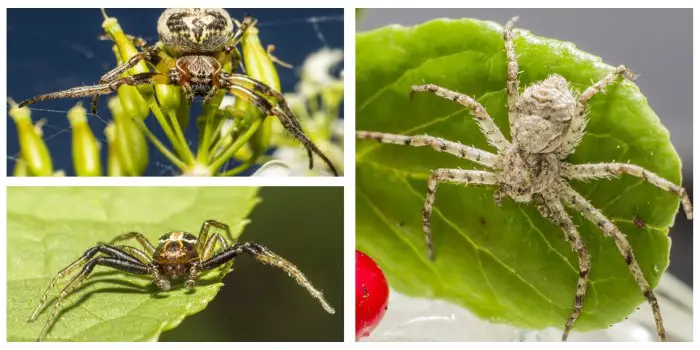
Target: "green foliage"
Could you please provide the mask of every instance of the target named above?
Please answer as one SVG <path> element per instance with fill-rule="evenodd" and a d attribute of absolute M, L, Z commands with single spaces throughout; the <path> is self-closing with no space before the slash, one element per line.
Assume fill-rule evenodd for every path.
<path fill-rule="evenodd" d="M 540 216 L 532 204 L 517 204 L 508 198 L 501 209 L 493 202 L 493 188 L 442 184 L 438 189 L 432 220 L 436 257 L 434 264 L 428 260 L 421 224 L 421 212 L 432 168 L 479 168 L 474 164 L 434 150 L 357 140 L 357 246 L 379 262 L 394 289 L 410 295 L 443 299 L 461 305 L 487 320 L 528 328 L 563 327 L 572 307 L 579 263 L 560 229 Z M 471 114 L 456 103 L 428 94 L 419 94 L 408 100 L 411 84 L 434 83 L 475 97 L 481 102 L 503 132 L 509 135 L 506 101 L 506 67 L 501 25 L 466 18 L 462 20 L 436 20 L 414 27 L 391 26 L 357 35 L 357 129 L 402 134 L 428 134 L 495 152 L 486 142 Z M 635 84 L 624 81 L 592 99 L 588 133 L 569 161 L 573 163 L 602 162 L 628 162 L 640 165 L 680 184 L 680 161 L 663 126 Z M 679 205 L 678 198 L 636 178 L 627 177 L 572 185 L 613 220 L 628 237 L 647 279 L 655 286 L 668 265 L 670 241 L 666 236 Z M 607 327 L 629 315 L 644 299 L 611 239 L 605 238 L 600 230 L 576 213 L 573 218 L 593 258 L 588 297 L 575 329 L 583 331 Z M 514 43 L 519 56 L 521 89 L 554 73 L 564 76 L 578 92 L 614 69 L 599 58 L 578 50 L 573 44 L 535 36 L 519 30 Z M 635 226 L 635 217 L 646 223 L 645 229 Z"/>
<path fill-rule="evenodd" d="M 98 242 L 105 242 L 126 231 L 133 230 L 141 232 L 155 245 L 161 235 L 171 231 L 184 230 L 198 235 L 203 220 L 216 219 L 230 224 L 235 238 L 239 236 L 250 212 L 259 201 L 255 187 L 178 187 L 174 188 L 126 187 L 72 187 L 68 188 L 36 187 L 10 187 L 8 191 L 8 203 L 7 331 L 8 341 L 35 341 L 47 318 L 56 293 L 50 297 L 48 306 L 34 323 L 27 324 L 27 319 L 37 305 L 43 292 L 57 272 Z M 157 340 L 161 332 L 175 327 L 187 316 L 202 311 L 214 297 L 222 285 L 220 281 L 226 271 L 211 273 L 198 280 L 198 285 L 193 293 L 187 293 L 182 284 L 174 284 L 171 291 L 159 293 L 150 278 L 125 274 L 105 267 L 97 267 L 88 281 L 63 304 L 64 310 L 48 334 L 47 341 L 134 341 Z M 137 247 L 137 242 L 126 242 Z"/>

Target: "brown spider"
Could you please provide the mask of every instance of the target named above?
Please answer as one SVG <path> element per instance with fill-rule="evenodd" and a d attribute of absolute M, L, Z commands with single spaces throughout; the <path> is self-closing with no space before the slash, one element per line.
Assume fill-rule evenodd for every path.
<path fill-rule="evenodd" d="M 335 176 L 339 175 L 333 164 L 304 133 L 300 124 L 289 107 L 283 95 L 263 83 L 243 74 L 227 73 L 221 69 L 227 60 L 232 59 L 234 70 L 240 66 L 241 56 L 236 47 L 248 28 L 255 25 L 256 21 L 248 15 L 237 28 L 228 12 L 223 9 L 166 9 L 158 20 L 157 28 L 159 36 L 164 48 L 147 45 L 143 39 L 138 39 L 137 44 L 143 49 L 126 62 L 109 71 L 101 77 L 97 85 L 77 87 L 34 97 L 20 103 L 19 108 L 49 99 L 92 97 L 92 112 L 95 113 L 99 96 L 114 93 L 122 85 L 142 85 L 165 84 L 180 86 L 183 90 L 188 103 L 192 104 L 195 96 L 202 96 L 204 103 L 210 101 L 220 89 L 227 90 L 236 97 L 249 101 L 266 115 L 273 115 L 277 117 L 285 129 L 301 142 L 307 150 L 309 158 L 309 168 L 313 167 L 313 153 L 317 154 L 327 165 Z M 120 77 L 124 73 L 142 61 L 146 61 L 154 67 L 155 71 Z"/>
<path fill-rule="evenodd" d="M 61 291 L 55 304 L 37 340 L 42 342 L 61 309 L 61 303 L 87 279 L 96 265 L 102 265 L 133 274 L 150 275 L 159 289 L 165 291 L 171 288 L 171 279 L 185 278 L 185 287 L 191 291 L 195 286 L 197 277 L 202 272 L 214 269 L 233 261 L 239 254 L 246 253 L 262 262 L 282 269 L 321 303 L 322 307 L 330 314 L 335 314 L 334 310 L 324 298 L 322 292 L 316 289 L 301 271 L 293 264 L 259 244 L 251 242 L 235 243 L 231 247 L 219 233 L 208 233 L 212 227 L 224 230 L 233 244 L 235 241 L 232 236 L 228 225 L 214 220 L 207 220 L 202 224 L 198 238 L 188 232 L 171 232 L 161 236 L 156 248 L 140 232 L 130 232 L 117 236 L 109 244 L 99 244 L 87 250 L 82 256 L 57 273 L 47 288 L 38 305 L 27 322 L 34 322 L 46 303 L 49 294 L 60 281 L 78 269 L 82 268 L 67 284 Z M 113 244 L 134 238 L 142 245 L 143 250 L 130 246 Z M 221 246 L 216 250 L 217 243 Z M 99 252 L 103 254 L 96 257 Z"/>

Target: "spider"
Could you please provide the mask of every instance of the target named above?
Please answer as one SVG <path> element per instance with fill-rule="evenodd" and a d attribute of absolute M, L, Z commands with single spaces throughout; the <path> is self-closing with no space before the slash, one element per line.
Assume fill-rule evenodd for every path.
<path fill-rule="evenodd" d="M 579 274 L 572 311 L 565 324 L 562 340 L 566 340 L 584 305 L 591 266 L 590 256 L 578 231 L 565 207 L 575 210 L 613 239 L 641 291 L 652 308 L 659 339 L 664 342 L 666 337 L 658 302 L 638 263 L 625 235 L 599 210 L 569 185 L 568 180 L 606 179 L 625 174 L 641 178 L 659 188 L 678 195 L 688 218 L 692 220 L 692 205 L 686 191 L 681 187 L 637 165 L 621 163 L 573 164 L 566 162 L 567 157 L 572 154 L 584 135 L 587 121 L 587 105 L 590 99 L 616 81 L 621 76 L 631 80 L 637 78 L 630 70 L 621 65 L 579 94 L 571 90 L 565 78 L 555 73 L 519 92 L 518 64 L 513 42 L 514 17 L 506 25 L 503 32 L 507 62 L 507 107 L 512 140 L 506 139 L 481 104 L 469 96 L 432 84 L 413 86 L 411 93 L 426 92 L 457 102 L 471 111 L 488 142 L 497 149 L 497 154 L 432 136 L 409 136 L 359 130 L 356 135 L 359 139 L 372 139 L 378 142 L 418 147 L 425 146 L 469 160 L 494 170 L 493 172 L 479 170 L 441 169 L 434 170 L 429 178 L 427 194 L 422 211 L 423 229 L 430 259 L 434 260 L 430 220 L 437 187 L 440 182 L 495 186 L 494 199 L 500 207 L 505 196 L 521 203 L 533 202 L 544 217 L 561 227 L 567 240 L 578 256 Z"/>
<path fill-rule="evenodd" d="M 180 86 L 183 90 L 188 103 L 192 104 L 196 96 L 201 96 L 203 103 L 210 101 L 222 88 L 237 97 L 249 101 L 265 115 L 273 115 L 277 117 L 285 129 L 301 142 L 307 150 L 309 161 L 309 167 L 313 169 L 313 153 L 319 156 L 327 165 L 334 175 L 338 177 L 338 172 L 332 163 L 305 134 L 300 124 L 289 107 L 283 95 L 261 82 L 243 74 L 229 73 L 222 70 L 224 63 L 231 59 L 235 70 L 240 66 L 241 56 L 236 46 L 242 38 L 247 29 L 255 25 L 256 21 L 249 15 L 240 23 L 233 21 L 225 9 L 166 9 L 161 15 L 157 24 L 157 29 L 163 48 L 148 45 L 142 38 L 135 41 L 142 50 L 126 62 L 104 74 L 97 85 L 76 87 L 69 89 L 33 97 L 20 103 L 19 108 L 42 101 L 54 99 L 92 97 L 92 112 L 95 113 L 99 96 L 114 93 L 121 85 L 143 85 L 164 84 Z M 155 71 L 121 77 L 122 74 L 142 61 L 146 61 L 154 67 Z"/>
<path fill-rule="evenodd" d="M 46 304 L 49 294 L 62 279 L 74 275 L 61 291 L 45 324 L 37 340 L 42 342 L 61 309 L 61 303 L 79 287 L 89 276 L 95 266 L 102 265 L 133 274 L 151 276 L 159 290 L 168 291 L 171 287 L 171 280 L 183 279 L 186 290 L 193 290 L 198 276 L 201 272 L 212 270 L 231 262 L 240 254 L 245 253 L 262 262 L 282 269 L 321 303 L 322 307 L 330 314 L 335 314 L 334 310 L 324 298 L 322 292 L 316 289 L 301 271 L 293 264 L 259 244 L 251 242 L 236 243 L 227 224 L 213 220 L 207 220 L 202 224 L 198 238 L 188 232 L 169 232 L 159 238 L 158 244 L 155 248 L 146 237 L 138 232 L 129 232 L 119 235 L 107 244 L 99 244 L 85 251 L 83 255 L 58 272 L 45 291 L 38 305 L 27 322 L 33 322 Z M 126 245 L 114 244 L 134 238 L 142 247 L 141 249 Z M 226 232 L 230 242 L 226 241 L 223 236 L 217 233 L 209 234 L 212 227 Z M 79 268 L 80 272 L 73 274 Z"/>

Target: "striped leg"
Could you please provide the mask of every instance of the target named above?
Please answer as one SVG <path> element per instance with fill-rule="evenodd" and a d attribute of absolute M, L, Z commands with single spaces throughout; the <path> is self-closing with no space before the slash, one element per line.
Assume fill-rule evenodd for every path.
<path fill-rule="evenodd" d="M 543 205 L 539 205 L 538 208 L 543 216 L 561 227 L 565 234 L 567 240 L 571 245 L 573 250 L 577 253 L 579 262 L 579 274 L 574 301 L 574 308 L 566 323 L 562 337 L 562 341 L 566 341 L 569 334 L 581 312 L 585 299 L 591 263 L 590 262 L 590 256 L 581 237 L 568 214 L 562 204 L 560 200 L 554 193 L 543 193 L 544 201 Z"/>
<path fill-rule="evenodd" d="M 635 80 L 636 76 L 633 72 L 623 65 L 619 65 L 614 71 L 609 73 L 603 78 L 586 89 L 579 97 L 577 109 L 577 112 L 581 112 L 584 111 L 589 100 L 603 90 L 608 86 L 614 83 L 619 76 L 623 76 L 630 80 Z"/>
<path fill-rule="evenodd" d="M 624 259 L 637 284 L 643 293 L 647 301 L 651 306 L 654 316 L 656 324 L 658 336 L 661 341 L 666 341 L 666 336 L 659 305 L 654 293 L 646 279 L 635 257 L 631 246 L 623 233 L 604 215 L 589 202 L 566 183 L 562 180 L 561 185 L 561 195 L 566 203 L 574 209 L 580 212 L 584 217 L 598 226 L 606 236 L 612 237 L 617 247 Z"/>
<path fill-rule="evenodd" d="M 430 260 L 434 260 L 434 252 L 430 224 L 430 220 L 437 187 L 440 182 L 448 182 L 466 184 L 495 185 L 498 180 L 497 175 L 490 172 L 475 170 L 447 169 L 436 169 L 431 175 L 428 182 L 428 190 L 423 209 L 423 229 L 428 250 L 428 255 Z"/>
<path fill-rule="evenodd" d="M 510 147 L 510 143 L 504 136 L 481 104 L 471 97 L 466 95 L 443 88 L 433 84 L 426 84 L 428 85 L 412 86 L 412 94 L 416 92 L 430 92 L 438 96 L 457 102 L 470 110 L 475 117 L 482 131 L 490 144 L 497 148 L 499 152 L 503 152 Z"/>
<path fill-rule="evenodd" d="M 504 28 L 504 34 L 505 48 L 507 63 L 507 88 L 508 98 L 507 102 L 510 127 L 512 131 L 516 116 L 515 107 L 519 95 L 518 66 L 517 58 L 514 47 L 513 38 L 513 28 L 515 23 L 518 19 L 517 15 L 507 22 Z"/>
<path fill-rule="evenodd" d="M 426 135 L 408 136 L 377 132 L 361 131 L 356 131 L 356 137 L 360 139 L 371 139 L 383 143 L 405 145 L 417 147 L 428 146 L 440 152 L 448 153 L 464 159 L 467 159 L 488 167 L 495 168 L 499 166 L 500 157 L 489 152 L 443 139 Z"/>
<path fill-rule="evenodd" d="M 601 163 L 597 164 L 582 164 L 574 165 L 568 164 L 564 166 L 564 177 L 571 179 L 578 179 L 585 180 L 590 179 L 615 177 L 622 174 L 626 174 L 640 178 L 665 191 L 673 193 L 677 195 L 681 198 L 681 202 L 688 219 L 692 219 L 692 204 L 685 189 L 656 174 L 636 165 L 623 163 Z"/>

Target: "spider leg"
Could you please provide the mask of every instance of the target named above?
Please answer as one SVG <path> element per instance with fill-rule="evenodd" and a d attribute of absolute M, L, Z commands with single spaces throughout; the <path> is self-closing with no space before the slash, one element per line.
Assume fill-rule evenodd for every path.
<path fill-rule="evenodd" d="M 557 195 L 548 191 L 542 194 L 543 197 L 535 196 L 535 200 L 542 201 L 538 207 L 542 216 L 560 226 L 564 232 L 567 240 L 571 245 L 572 249 L 577 253 L 579 262 L 579 274 L 574 301 L 574 308 L 566 323 L 562 337 L 562 341 L 566 341 L 573 326 L 580 314 L 582 309 L 586 294 L 591 263 L 590 256 L 580 235 Z"/>
<path fill-rule="evenodd" d="M 75 270 L 83 266 L 98 253 L 102 253 L 110 257 L 137 264 L 142 264 L 138 259 L 119 249 L 118 248 L 100 244 L 86 250 L 82 256 L 57 273 L 46 289 L 39 303 L 28 320 L 28 322 L 33 322 L 41 311 L 48 299 L 49 293 L 53 290 L 57 283 L 69 275 Z"/>
<path fill-rule="evenodd" d="M 159 58 L 158 54 L 159 48 L 155 46 L 144 47 L 143 51 L 136 54 L 130 58 L 127 62 L 123 63 L 109 71 L 102 76 L 99 81 L 100 84 L 105 84 L 118 79 L 121 74 L 132 68 L 142 61 L 144 60 L 150 62 Z"/>
<path fill-rule="evenodd" d="M 145 252 L 135 247 L 126 245 L 118 245 L 114 247 L 118 249 L 119 249 L 137 258 L 141 263 L 145 264 L 149 264 L 152 260 L 152 256 L 147 255 Z"/>
<path fill-rule="evenodd" d="M 579 97 L 576 112 L 578 114 L 584 111 L 589 100 L 608 86 L 614 83 L 619 76 L 623 76 L 630 80 L 635 80 L 636 76 L 633 72 L 623 65 L 619 65 L 614 71 L 609 73 L 603 78 L 586 89 Z"/>
<path fill-rule="evenodd" d="M 250 16 L 246 16 L 242 22 L 238 23 L 238 29 L 234 34 L 230 41 L 230 46 L 235 46 L 240 40 L 248 29 L 256 24 L 258 20 L 256 20 Z"/>
<path fill-rule="evenodd" d="M 516 16 L 509 20 L 504 27 L 504 34 L 505 48 L 507 63 L 507 90 L 508 96 L 507 101 L 509 121 L 511 130 L 514 130 L 514 124 L 516 116 L 516 102 L 519 96 L 518 65 L 516 53 L 514 48 L 513 37 L 513 28 L 515 23 L 519 18 Z"/>
<path fill-rule="evenodd" d="M 233 245 L 226 250 L 216 255 L 210 259 L 201 262 L 201 270 L 211 270 L 232 260 L 240 254 L 245 253 L 266 264 L 277 267 L 285 271 L 291 277 L 295 279 L 297 283 L 306 289 L 312 296 L 318 300 L 326 311 L 332 315 L 336 312 L 324 298 L 322 292 L 314 288 L 310 281 L 306 277 L 296 266 L 279 256 L 260 244 L 248 242 Z"/>
<path fill-rule="evenodd" d="M 235 74 L 231 75 L 226 75 L 225 78 L 230 82 L 241 86 L 260 94 L 264 97 L 273 100 L 282 110 L 288 117 L 289 121 L 299 131 L 303 134 L 303 128 L 287 104 L 286 100 L 282 94 L 263 83 L 247 76 L 239 74 Z M 307 152 L 309 159 L 309 169 L 313 168 L 313 155 L 311 149 L 307 148 Z"/>
<path fill-rule="evenodd" d="M 656 174 L 636 165 L 623 163 L 601 163 L 597 164 L 565 164 L 563 168 L 563 176 L 569 179 L 579 179 L 583 180 L 590 179 L 616 177 L 622 174 L 626 174 L 640 178 L 665 191 L 673 193 L 679 196 L 687 218 L 692 220 L 692 204 L 686 191 L 684 188 L 673 183 Z"/>
<path fill-rule="evenodd" d="M 435 258 L 430 223 L 430 219 L 432 212 L 437 187 L 440 182 L 448 182 L 466 184 L 493 185 L 497 184 L 498 178 L 496 174 L 484 171 L 474 170 L 448 169 L 436 169 L 431 175 L 428 181 L 428 192 L 424 203 L 422 216 L 423 222 L 423 229 L 427 246 L 429 259 L 433 262 Z"/>
<path fill-rule="evenodd" d="M 120 235 L 112 239 L 108 244 L 113 245 L 120 242 L 132 239 L 136 239 L 143 248 L 146 254 L 150 255 L 152 257 L 156 249 L 144 235 L 138 232 L 132 231 Z"/>
<path fill-rule="evenodd" d="M 356 131 L 356 137 L 360 139 L 371 139 L 381 143 L 405 145 L 417 147 L 428 146 L 437 151 L 451 154 L 461 158 L 469 160 L 488 167 L 494 168 L 499 167 L 500 157 L 489 152 L 436 137 L 425 135 L 407 136 L 387 133 L 363 131 Z"/>
<path fill-rule="evenodd" d="M 580 142 L 583 136 L 587 123 L 586 112 L 587 114 L 587 105 L 589 100 L 608 86 L 614 83 L 619 76 L 623 76 L 632 81 L 637 77 L 629 69 L 622 65 L 617 67 L 614 71 L 609 73 L 603 78 L 586 89 L 579 97 L 572 121 L 563 143 L 557 153 L 562 160 L 572 153 Z"/>
<path fill-rule="evenodd" d="M 232 244 L 236 241 L 233 237 L 229 226 L 222 222 L 215 220 L 206 220 L 202 224 L 195 248 L 196 252 L 201 256 L 203 261 L 209 259 L 204 257 L 207 252 L 207 248 L 209 244 L 209 233 L 212 227 L 225 231 Z M 228 246 L 224 240 L 223 248 Z"/>
<path fill-rule="evenodd" d="M 313 152 L 321 158 L 335 176 L 340 176 L 333 164 L 324 153 L 319 150 L 316 146 L 306 135 L 303 131 L 296 126 L 298 123 L 294 115 L 290 113 L 286 107 L 274 106 L 264 98 L 255 94 L 250 90 L 238 85 L 233 84 L 229 84 L 228 88 L 231 93 L 237 97 L 245 99 L 249 101 L 262 111 L 264 115 L 272 115 L 276 116 L 286 130 L 302 143 L 309 153 Z M 310 158 L 310 167 L 313 166 L 312 156 Z"/>
<path fill-rule="evenodd" d="M 96 85 L 76 87 L 69 89 L 42 95 L 28 99 L 20 103 L 19 108 L 46 100 L 69 98 L 78 98 L 101 95 L 106 95 L 117 91 L 119 87 L 126 84 L 134 86 L 138 85 L 156 83 L 161 84 L 169 82 L 168 77 L 159 73 L 149 72 L 119 78 L 108 83 Z M 93 114 L 95 107 L 93 99 Z"/>
<path fill-rule="evenodd" d="M 148 266 L 143 264 L 132 257 L 130 260 L 123 260 L 121 255 L 120 257 L 99 257 L 87 262 L 80 273 L 73 278 L 62 290 L 37 340 L 41 342 L 47 334 L 51 326 L 54 322 L 61 308 L 62 301 L 72 293 L 89 275 L 96 265 L 101 265 L 111 267 L 115 269 L 135 274 L 142 274 L 144 275 L 151 274 L 152 269 Z"/>
<path fill-rule="evenodd" d="M 561 181 L 561 194 L 566 204 L 578 211 L 587 219 L 601 229 L 606 236 L 611 236 L 624 259 L 636 282 L 643 293 L 647 301 L 651 306 L 654 315 L 658 336 L 661 341 L 666 341 L 666 336 L 659 305 L 654 293 L 646 279 L 635 257 L 631 246 L 625 236 L 612 222 L 581 195 L 572 188 L 565 181 Z"/>
<path fill-rule="evenodd" d="M 510 142 L 506 139 L 492 119 L 481 104 L 471 97 L 466 95 L 443 88 L 434 84 L 426 84 L 428 85 L 412 86 L 411 96 L 416 92 L 429 92 L 441 97 L 454 101 L 462 105 L 471 111 L 485 136 L 490 144 L 497 148 L 498 152 L 503 152 L 510 147 Z"/>

